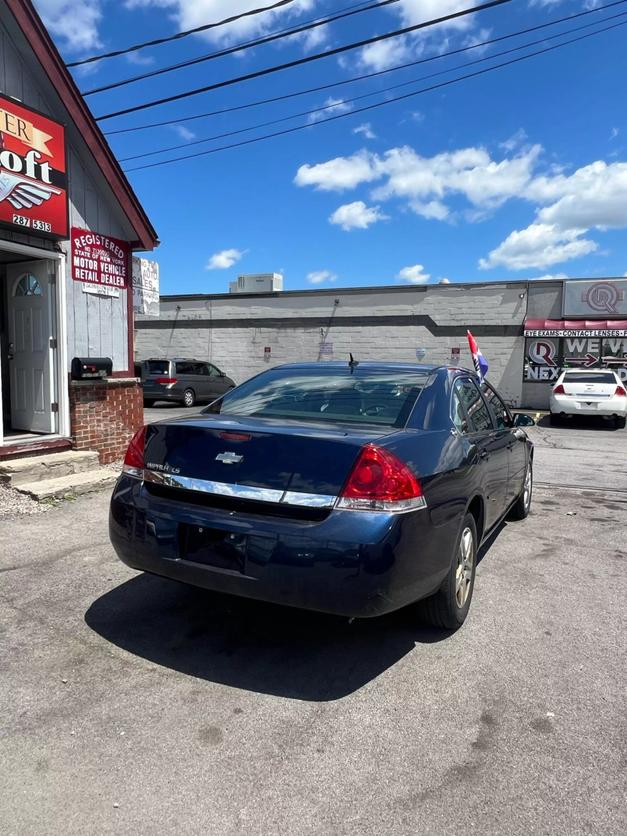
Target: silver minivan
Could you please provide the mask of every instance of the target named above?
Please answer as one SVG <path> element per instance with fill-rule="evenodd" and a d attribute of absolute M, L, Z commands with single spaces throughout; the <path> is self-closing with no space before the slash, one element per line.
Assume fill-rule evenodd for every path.
<path fill-rule="evenodd" d="M 158 359 L 152 357 L 137 364 L 136 373 L 141 379 L 143 389 L 144 405 L 150 408 L 157 401 L 168 401 L 181 403 L 187 407 L 192 407 L 198 402 L 210 403 L 235 387 L 234 381 L 214 365 L 208 362 L 187 358 Z"/>

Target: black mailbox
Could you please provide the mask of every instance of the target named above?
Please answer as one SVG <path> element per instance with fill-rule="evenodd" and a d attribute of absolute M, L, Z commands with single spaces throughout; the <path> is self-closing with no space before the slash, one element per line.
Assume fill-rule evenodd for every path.
<path fill-rule="evenodd" d="M 111 376 L 112 372 L 112 358 L 96 358 L 74 357 L 71 364 L 71 376 L 73 380 L 102 379 Z"/>

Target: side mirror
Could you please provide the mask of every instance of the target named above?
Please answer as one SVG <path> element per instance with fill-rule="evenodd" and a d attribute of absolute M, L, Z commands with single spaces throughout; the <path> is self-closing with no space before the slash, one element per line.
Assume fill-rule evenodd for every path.
<path fill-rule="evenodd" d="M 226 377 L 226 373 L 222 371 L 219 371 L 218 373 L 219 377 L 224 378 Z"/>
<path fill-rule="evenodd" d="M 530 427 L 536 424 L 535 420 L 530 416 L 526 414 L 522 413 L 517 413 L 514 417 L 514 427 Z"/>

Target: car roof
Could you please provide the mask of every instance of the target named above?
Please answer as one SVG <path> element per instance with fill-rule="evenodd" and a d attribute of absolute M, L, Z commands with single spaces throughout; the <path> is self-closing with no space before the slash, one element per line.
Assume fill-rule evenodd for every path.
<path fill-rule="evenodd" d="M 395 371 L 414 372 L 424 374 L 432 374 L 438 372 L 450 372 L 475 376 L 475 371 L 458 367 L 439 364 L 425 364 L 397 361 L 380 361 L 368 360 L 366 361 L 357 361 L 357 369 L 361 371 Z M 272 370 L 285 369 L 319 370 L 323 368 L 338 369 L 349 369 L 349 361 L 335 361 L 304 362 L 285 364 L 273 367 Z"/>

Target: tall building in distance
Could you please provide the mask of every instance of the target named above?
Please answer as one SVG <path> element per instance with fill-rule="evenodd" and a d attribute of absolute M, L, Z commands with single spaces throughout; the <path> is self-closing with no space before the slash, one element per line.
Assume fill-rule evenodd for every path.
<path fill-rule="evenodd" d="M 238 276 L 237 280 L 229 283 L 229 293 L 263 293 L 283 291 L 283 276 L 278 273 L 260 273 L 258 274 L 250 274 Z"/>

